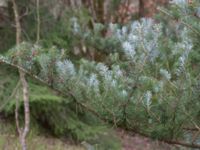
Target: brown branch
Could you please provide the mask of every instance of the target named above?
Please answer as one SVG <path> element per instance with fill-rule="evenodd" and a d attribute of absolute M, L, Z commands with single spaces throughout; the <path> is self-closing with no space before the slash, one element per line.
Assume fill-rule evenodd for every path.
<path fill-rule="evenodd" d="M 200 149 L 200 145 L 198 144 L 192 144 L 194 143 L 191 144 L 186 142 L 180 141 L 166 140 L 161 140 L 164 142 L 169 144 L 180 145 L 186 147 L 192 148 L 196 148 Z"/>
<path fill-rule="evenodd" d="M 20 21 L 21 19 L 22 18 L 26 16 L 30 13 L 27 7 L 26 10 L 23 14 L 19 16 Z"/>
<path fill-rule="evenodd" d="M 185 130 L 194 131 L 200 131 L 196 128 L 184 127 L 183 129 Z"/>

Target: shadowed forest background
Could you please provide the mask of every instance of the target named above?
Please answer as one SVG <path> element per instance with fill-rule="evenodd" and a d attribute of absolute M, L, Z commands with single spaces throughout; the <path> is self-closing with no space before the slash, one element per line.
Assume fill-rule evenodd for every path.
<path fill-rule="evenodd" d="M 66 150 L 152 150 L 175 150 L 200 149 L 200 73 L 199 69 L 200 57 L 200 0 L 195 0 L 0 0 L 0 137 L 0 148 L 7 150 L 21 149 L 26 150 Z"/>

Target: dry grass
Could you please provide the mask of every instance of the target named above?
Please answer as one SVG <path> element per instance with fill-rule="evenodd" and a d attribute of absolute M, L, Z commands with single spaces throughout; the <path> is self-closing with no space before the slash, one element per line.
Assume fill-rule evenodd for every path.
<path fill-rule="evenodd" d="M 55 138 L 44 137 L 40 136 L 34 136 L 30 137 L 29 135 L 28 142 L 28 149 L 31 150 L 84 150 L 84 148 L 82 146 L 69 144 L 69 142 L 65 142 Z M 20 147 L 17 136 L 13 135 L 0 135 L 0 149 L 3 150 L 20 150 Z"/>
<path fill-rule="evenodd" d="M 38 131 L 33 129 L 29 134 L 28 139 L 27 137 L 28 150 L 85 150 L 83 146 L 81 145 L 76 145 L 66 140 L 61 140 L 57 138 L 52 137 L 43 135 L 37 135 L 38 133 Z M 6 122 L 0 119 L 0 150 L 21 150 L 20 145 L 18 140 L 18 136 L 14 133 L 16 133 L 15 125 L 14 124 L 10 122 Z"/>

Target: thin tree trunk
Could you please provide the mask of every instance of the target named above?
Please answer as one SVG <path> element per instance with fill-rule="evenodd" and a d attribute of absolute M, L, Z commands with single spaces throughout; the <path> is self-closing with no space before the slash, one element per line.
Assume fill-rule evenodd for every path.
<path fill-rule="evenodd" d="M 73 8 L 71 9 L 75 9 L 75 4 L 74 0 L 70 0 L 70 6 Z"/>
<path fill-rule="evenodd" d="M 95 9 L 98 21 L 98 22 L 103 23 L 104 23 L 104 0 L 96 0 L 95 3 L 96 3 L 95 6 L 96 6 Z"/>
<path fill-rule="evenodd" d="M 28 149 L 26 147 L 26 137 L 29 131 L 30 117 L 29 102 L 29 97 L 28 84 L 25 78 L 25 73 L 23 71 L 19 70 L 21 83 L 22 83 L 23 91 L 24 108 L 25 122 L 24 128 L 20 138 L 21 138 L 22 149 L 24 150 Z"/>
<path fill-rule="evenodd" d="M 162 6 L 166 5 L 169 1 L 170 0 L 139 0 L 139 17 L 151 17 L 157 12 L 157 8 L 158 6 Z"/>
<path fill-rule="evenodd" d="M 15 24 L 16 28 L 16 45 L 19 45 L 21 42 L 21 35 L 22 31 L 21 27 L 20 20 L 18 12 L 18 7 L 17 9 L 16 1 L 14 0 L 12 0 L 13 6 L 14 15 L 15 19 L 15 22 L 16 26 Z"/>
<path fill-rule="evenodd" d="M 144 1 L 143 0 L 139 0 L 139 17 L 144 17 Z"/>
<path fill-rule="evenodd" d="M 37 36 L 36 43 L 38 43 L 40 39 L 40 0 L 36 0 L 36 4 L 37 14 Z"/>
<path fill-rule="evenodd" d="M 21 130 L 19 126 L 19 122 L 20 121 L 16 120 L 16 124 L 18 129 L 20 141 L 22 149 L 23 150 L 27 150 L 26 141 L 26 137 L 29 131 L 30 118 L 29 101 L 29 95 L 28 84 L 25 78 L 25 73 L 24 71 L 19 69 L 20 80 L 22 85 L 24 106 L 24 120 L 25 118 L 24 128 L 22 129 Z M 12 0 L 13 5 L 13 9 L 15 18 L 16 28 L 16 45 L 18 46 L 21 42 L 21 33 L 22 29 L 21 28 L 20 19 L 19 17 L 17 5 L 15 0 Z M 18 109 L 16 108 L 17 114 L 16 115 L 16 119 L 18 119 Z M 16 102 L 16 107 L 18 107 L 18 99 Z"/>

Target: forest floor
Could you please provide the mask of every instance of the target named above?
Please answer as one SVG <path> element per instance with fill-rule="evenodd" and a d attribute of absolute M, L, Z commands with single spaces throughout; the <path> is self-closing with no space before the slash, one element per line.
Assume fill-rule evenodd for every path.
<path fill-rule="evenodd" d="M 78 144 L 78 145 L 69 140 L 65 140 L 50 136 L 49 134 L 42 133 L 38 133 L 37 129 L 33 128 L 32 128 L 28 135 L 27 140 L 28 150 L 85 150 L 85 149 L 82 145 Z M 0 116 L 0 150 L 21 150 L 20 147 L 19 140 L 18 142 L 18 137 L 16 133 L 15 123 L 12 121 L 7 121 L 3 119 L 3 121 Z"/>
<path fill-rule="evenodd" d="M 159 141 L 155 141 L 151 139 L 132 132 L 127 132 L 123 130 L 117 128 L 116 133 L 119 138 L 120 138 L 122 146 L 122 150 L 188 150 L 188 149 L 181 147 L 176 146 L 167 144 Z M 78 145 L 66 139 L 60 139 L 47 135 L 39 134 L 35 134 L 35 129 L 31 130 L 27 139 L 28 149 L 29 150 L 88 150 L 88 148 L 83 144 L 78 144 Z M 0 118 L 0 150 L 20 150 L 20 144 L 19 144 L 17 135 L 12 133 L 16 133 L 14 125 L 3 121 Z"/>
<path fill-rule="evenodd" d="M 152 141 L 151 139 L 141 136 L 137 134 L 133 135 L 131 135 L 117 131 L 122 141 L 122 150 L 186 150 L 186 149 L 173 146 L 169 145 L 168 144 L 156 141 Z M 29 150 L 87 150 L 84 146 L 80 145 L 76 145 L 71 143 L 67 141 L 63 141 L 56 138 L 40 136 L 34 136 L 28 138 L 28 144 Z M 0 135 L 0 149 L 3 150 L 20 150 L 19 142 L 18 141 L 16 135 Z"/>
<path fill-rule="evenodd" d="M 117 134 L 120 138 L 122 142 L 122 150 L 188 150 L 188 148 L 172 145 L 162 142 L 154 140 L 151 139 L 138 134 L 133 132 L 127 132 L 123 130 L 119 129 L 115 132 L 117 132 Z"/>

